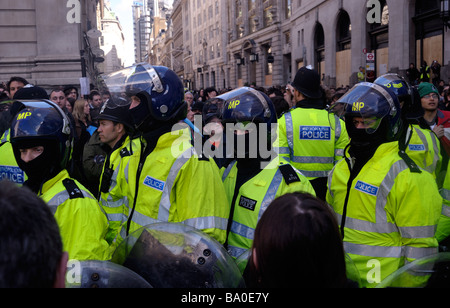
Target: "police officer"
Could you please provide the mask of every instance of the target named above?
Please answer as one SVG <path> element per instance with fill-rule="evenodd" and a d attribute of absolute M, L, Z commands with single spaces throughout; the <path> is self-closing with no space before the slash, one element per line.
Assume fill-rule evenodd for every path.
<path fill-rule="evenodd" d="M 400 151 L 406 152 L 407 156 L 411 158 L 418 166 L 433 174 L 436 177 L 439 172 L 442 161 L 441 149 L 439 140 L 423 119 L 424 112 L 420 102 L 420 98 L 417 90 L 409 85 L 404 78 L 396 74 L 389 73 L 377 78 L 374 83 L 385 86 L 395 93 L 399 101 L 402 110 L 401 112 L 404 123 L 407 125 L 407 129 L 403 130 L 404 134 L 400 136 L 399 143 Z"/>
<path fill-rule="evenodd" d="M 320 77 L 318 73 L 305 67 L 301 67 L 298 71 L 292 84 L 294 91 L 294 97 L 297 103 L 295 108 L 289 112 L 284 114 L 279 121 L 279 153 L 289 161 L 309 179 L 315 190 L 318 198 L 325 199 L 327 185 L 326 181 L 328 175 L 335 163 L 343 157 L 343 151 L 348 142 L 348 137 L 344 122 L 337 117 L 332 117 L 329 119 L 328 113 L 325 109 L 325 103 L 322 89 L 320 85 Z"/>
<path fill-rule="evenodd" d="M 442 201 L 435 180 L 431 174 L 409 164 L 399 155 L 398 142 L 404 128 L 401 117 L 401 109 L 397 96 L 386 87 L 370 83 L 359 83 L 338 101 L 344 105 L 346 126 L 351 141 L 345 153 L 345 159 L 338 162 L 329 176 L 328 184 L 327 201 L 332 207 L 337 216 L 344 242 L 344 249 L 354 262 L 360 273 L 363 287 L 373 287 L 390 274 L 407 263 L 436 252 L 438 245 L 435 234 L 442 207 Z"/>
<path fill-rule="evenodd" d="M 9 115 L 6 119 L 6 124 L 7 128 L 0 140 L 0 179 L 7 179 L 17 184 L 22 185 L 27 178 L 27 175 L 19 167 L 14 157 L 12 147 L 10 141 L 10 126 L 15 114 L 25 106 L 20 102 L 24 100 L 41 99 L 48 99 L 49 97 L 47 93 L 43 88 L 29 84 L 15 91 L 14 98 L 15 100 L 8 111 Z"/>
<path fill-rule="evenodd" d="M 201 230 L 223 243 L 225 239 L 227 221 L 229 210 L 223 185 L 220 179 L 219 169 L 213 160 L 197 154 L 191 143 L 190 129 L 177 123 L 186 118 L 187 106 L 185 102 L 182 82 L 174 72 L 166 67 L 157 66 L 141 63 L 103 78 L 114 96 L 114 91 L 126 93 L 129 98 L 134 97 L 139 98 L 130 110 L 136 130 L 141 134 L 140 138 L 131 139 L 111 154 L 111 162 L 114 163 L 109 192 L 102 196 L 102 205 L 115 211 L 116 222 L 121 227 L 113 237 L 115 246 L 131 232 L 153 222 L 180 222 Z"/>
<path fill-rule="evenodd" d="M 253 235 L 258 221 L 270 203 L 277 197 L 289 192 L 300 191 L 315 195 L 315 192 L 309 180 L 289 163 L 281 159 L 272 149 L 272 144 L 276 136 L 277 115 L 272 102 L 266 95 L 252 88 L 243 87 L 216 97 L 223 101 L 223 111 L 222 118 L 226 132 L 226 142 L 227 154 L 231 154 L 234 159 L 223 172 L 222 178 L 231 207 L 228 229 L 228 239 L 226 245 L 231 256 L 237 258 L 251 248 L 253 241 Z"/>
<path fill-rule="evenodd" d="M 103 105 L 98 117 L 99 127 L 93 134 L 84 148 L 83 155 L 83 166 L 87 181 L 87 186 L 94 196 L 98 197 L 99 191 L 99 182 L 105 160 L 109 159 L 109 153 L 122 145 L 126 138 L 133 131 L 131 116 L 128 104 L 122 103 L 124 100 L 119 98 L 110 99 Z"/>
<path fill-rule="evenodd" d="M 108 222 L 97 201 L 79 182 L 70 178 L 66 167 L 71 155 L 73 135 L 67 116 L 55 103 L 47 100 L 23 101 L 24 108 L 18 112 L 11 124 L 11 142 L 15 158 L 19 167 L 27 174 L 28 178 L 24 185 L 28 187 L 44 200 L 52 210 L 59 226 L 64 247 L 69 254 L 70 259 L 86 260 L 87 259 L 106 260 L 110 258 L 109 247 L 104 238 L 106 234 Z"/>

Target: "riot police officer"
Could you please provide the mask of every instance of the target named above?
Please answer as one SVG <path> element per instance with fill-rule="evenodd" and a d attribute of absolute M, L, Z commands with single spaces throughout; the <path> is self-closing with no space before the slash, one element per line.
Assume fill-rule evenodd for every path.
<path fill-rule="evenodd" d="M 87 259 L 106 260 L 110 258 L 109 246 L 104 238 L 106 234 L 108 222 L 97 201 L 88 190 L 77 181 L 69 177 L 66 168 L 70 158 L 73 142 L 73 132 L 70 128 L 69 120 L 65 113 L 53 102 L 46 100 L 22 101 L 24 108 L 17 113 L 11 124 L 11 142 L 15 158 L 19 167 L 25 172 L 28 178 L 24 185 L 28 187 L 44 200 L 52 210 L 59 226 L 64 247 L 68 252 L 71 259 L 85 260 Z"/>

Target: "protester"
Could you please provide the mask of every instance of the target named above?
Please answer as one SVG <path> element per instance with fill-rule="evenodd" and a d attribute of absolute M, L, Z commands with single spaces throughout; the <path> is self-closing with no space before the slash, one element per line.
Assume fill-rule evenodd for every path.
<path fill-rule="evenodd" d="M 309 194 L 298 192 L 294 192 L 280 196 L 271 202 L 257 224 L 249 263 L 244 273 L 246 286 L 250 288 L 287 288 L 291 289 L 330 288 L 357 287 L 358 286 L 347 279 L 344 248 L 335 217 L 324 202 Z"/>

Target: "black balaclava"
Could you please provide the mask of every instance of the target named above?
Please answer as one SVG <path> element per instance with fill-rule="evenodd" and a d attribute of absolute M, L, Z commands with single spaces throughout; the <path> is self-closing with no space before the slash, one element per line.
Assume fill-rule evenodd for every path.
<path fill-rule="evenodd" d="M 346 126 L 348 134 L 350 138 L 349 151 L 350 155 L 355 159 L 355 164 L 353 169 L 359 171 L 364 165 L 368 161 L 372 158 L 375 152 L 380 145 L 387 142 L 388 125 L 386 117 L 382 119 L 379 127 L 374 133 L 370 134 L 367 133 L 366 129 L 357 129 L 352 122 L 353 118 L 351 117 L 346 117 Z"/>
<path fill-rule="evenodd" d="M 31 141 L 21 141 L 14 143 L 13 150 L 14 148 L 14 154 L 19 167 L 25 172 L 28 178 L 24 185 L 28 187 L 37 194 L 39 192 L 45 182 L 58 174 L 63 169 L 60 165 L 61 158 L 59 154 L 59 143 L 55 141 L 45 140 L 33 140 Z M 31 161 L 25 162 L 21 159 L 20 148 L 29 148 L 42 145 L 44 149 L 43 153 Z"/>

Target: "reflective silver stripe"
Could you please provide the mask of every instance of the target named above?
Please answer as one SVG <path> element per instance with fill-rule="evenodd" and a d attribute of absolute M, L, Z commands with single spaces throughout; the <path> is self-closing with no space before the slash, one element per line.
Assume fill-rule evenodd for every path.
<path fill-rule="evenodd" d="M 341 127 L 341 123 L 339 117 L 335 115 L 335 140 L 338 140 L 340 138 L 342 129 Z"/>
<path fill-rule="evenodd" d="M 247 251 L 249 249 L 244 249 L 239 247 L 233 246 L 228 246 L 228 252 L 232 257 L 237 258 Z"/>
<path fill-rule="evenodd" d="M 322 157 L 316 156 L 318 157 L 304 156 L 293 156 L 292 158 L 291 156 L 291 161 L 295 163 L 311 163 L 330 164 L 334 164 L 334 157 Z"/>
<path fill-rule="evenodd" d="M 357 244 L 346 242 L 344 242 L 344 250 L 348 253 L 364 256 L 370 257 L 391 258 L 399 258 L 403 256 L 413 259 L 418 259 L 434 254 L 438 252 L 438 247 L 429 247 L 423 248 L 407 246 L 376 246 Z"/>
<path fill-rule="evenodd" d="M 262 202 L 258 216 L 258 221 L 259 221 L 261 217 L 271 202 L 275 199 L 276 195 L 277 192 L 279 188 L 283 178 L 280 169 L 278 168 L 272 180 L 271 184 L 270 184 Z"/>
<path fill-rule="evenodd" d="M 294 145 L 293 130 L 293 126 L 292 115 L 289 111 L 289 113 L 285 114 L 286 128 L 286 135 L 288 143 L 289 149 L 290 149 L 290 153 L 294 153 Z"/>
<path fill-rule="evenodd" d="M 450 201 L 450 190 L 446 189 L 442 188 L 444 189 L 441 189 L 440 193 L 443 198 L 444 199 Z"/>
<path fill-rule="evenodd" d="M 235 159 L 234 161 L 231 162 L 227 167 L 222 176 L 222 181 L 224 182 L 226 178 L 227 178 L 233 167 L 236 163 Z"/>
<path fill-rule="evenodd" d="M 166 222 L 169 221 L 170 208 L 171 206 L 170 200 L 170 196 L 172 189 L 174 183 L 179 171 L 182 167 L 194 154 L 194 149 L 192 146 L 176 159 L 169 172 L 159 205 L 158 216 L 158 220 Z"/>
<path fill-rule="evenodd" d="M 106 213 L 106 215 L 108 219 L 108 221 L 115 221 L 120 222 L 125 221 L 127 220 L 127 216 L 125 214 L 121 213 L 113 213 L 115 214 L 110 213 Z"/>
<path fill-rule="evenodd" d="M 429 150 L 428 142 L 427 141 L 426 137 L 421 130 L 420 130 L 415 127 L 414 126 L 414 131 L 416 132 L 425 148 L 425 151 L 423 152 L 427 153 Z M 422 163 L 425 168 L 423 168 L 429 172 L 433 172 L 433 166 L 428 166 L 426 156 L 425 156 Z"/>
<path fill-rule="evenodd" d="M 182 223 L 190 226 L 200 230 L 209 229 L 218 229 L 226 231 L 227 227 L 228 219 L 214 216 L 211 216 L 207 217 L 200 217 L 188 219 L 184 221 L 182 221 Z"/>
<path fill-rule="evenodd" d="M 399 173 L 400 173 L 409 167 L 406 164 L 402 159 L 394 163 L 380 185 L 376 200 L 375 211 L 375 218 L 376 224 L 368 221 L 352 218 L 347 216 L 346 219 L 345 227 L 357 231 L 381 233 L 389 233 L 398 232 L 403 238 L 427 238 L 434 237 L 437 226 L 436 225 L 430 226 L 415 226 L 401 227 L 387 221 L 387 217 L 385 209 L 388 196 L 394 184 L 394 182 Z M 339 222 L 342 216 L 336 213 Z"/>
<path fill-rule="evenodd" d="M 47 204 L 50 208 L 53 214 L 55 214 L 59 205 L 70 199 L 69 192 L 68 194 L 67 190 L 63 190 L 55 195 L 48 201 L 46 202 Z M 84 190 L 80 189 L 80 190 L 85 198 L 90 198 L 96 200 L 92 195 Z"/>
<path fill-rule="evenodd" d="M 8 141 L 8 137 L 10 134 L 10 129 L 7 129 L 4 133 L 4 135 L 1 141 L 0 142 L 1 143 L 7 142 Z"/>
<path fill-rule="evenodd" d="M 344 154 L 344 149 L 335 149 L 335 156 L 342 156 L 343 158 Z"/>
<path fill-rule="evenodd" d="M 134 223 L 142 227 L 147 225 L 159 222 L 161 222 L 160 220 L 152 218 L 146 215 L 142 214 L 135 209 L 132 219 L 133 223 Z M 166 221 L 163 222 L 167 222 L 167 219 Z"/>
<path fill-rule="evenodd" d="M 445 216 L 450 218 L 450 206 L 449 206 L 445 204 L 443 204 L 442 210 L 441 214 Z"/>
<path fill-rule="evenodd" d="M 328 176 L 329 172 L 330 171 L 311 171 L 303 170 L 299 169 L 299 170 L 305 177 L 309 178 L 326 177 Z"/>
<path fill-rule="evenodd" d="M 279 154 L 290 154 L 290 152 L 289 147 L 277 147 L 279 148 L 275 148 L 277 149 Z"/>
<path fill-rule="evenodd" d="M 271 184 L 270 184 L 261 204 L 258 215 L 258 222 L 269 205 L 275 198 L 277 192 L 281 183 L 283 178 L 280 170 L 278 168 L 272 180 Z M 230 231 L 233 233 L 251 240 L 253 241 L 255 228 L 250 227 L 240 223 L 233 221 L 231 227 Z"/>

